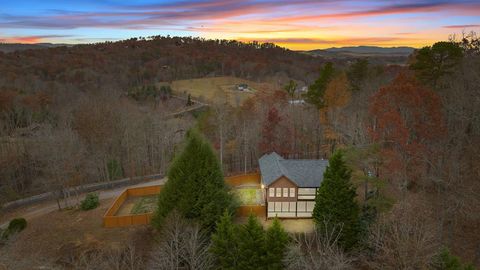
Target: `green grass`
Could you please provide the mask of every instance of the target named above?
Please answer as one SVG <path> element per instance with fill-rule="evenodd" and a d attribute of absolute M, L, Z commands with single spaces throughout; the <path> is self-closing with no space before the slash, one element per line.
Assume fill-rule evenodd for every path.
<path fill-rule="evenodd" d="M 155 195 L 151 196 L 146 196 L 142 197 L 136 202 L 132 208 L 131 213 L 132 214 L 141 214 L 154 212 L 155 208 L 157 204 L 157 197 L 158 196 Z"/>
<path fill-rule="evenodd" d="M 236 188 L 235 193 L 238 197 L 241 205 L 256 205 L 257 203 L 257 193 L 258 189 L 252 188 L 240 188 L 242 189 L 237 189 Z"/>

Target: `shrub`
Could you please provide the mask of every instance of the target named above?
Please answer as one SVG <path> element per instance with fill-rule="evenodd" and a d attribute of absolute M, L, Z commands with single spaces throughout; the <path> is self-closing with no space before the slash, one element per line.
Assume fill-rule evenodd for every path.
<path fill-rule="evenodd" d="M 18 233 L 24 230 L 27 226 L 27 221 L 23 218 L 16 218 L 11 220 L 7 228 L 8 229 L 3 230 L 3 232 L 0 228 L 0 243 L 2 243 L 6 241 L 11 235 Z"/>
<path fill-rule="evenodd" d="M 89 210 L 94 209 L 99 206 L 99 199 L 98 194 L 94 193 L 88 193 L 86 197 L 81 203 L 80 208 L 85 211 Z"/>
<path fill-rule="evenodd" d="M 9 234 L 16 233 L 23 231 L 27 226 L 27 221 L 23 218 L 14 218 L 16 219 L 12 219 L 9 224 L 7 230 Z"/>

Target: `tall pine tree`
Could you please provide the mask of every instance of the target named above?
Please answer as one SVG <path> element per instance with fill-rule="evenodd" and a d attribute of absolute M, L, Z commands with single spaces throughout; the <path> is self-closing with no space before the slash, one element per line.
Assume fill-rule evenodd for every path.
<path fill-rule="evenodd" d="M 216 225 L 216 231 L 212 235 L 212 245 L 210 251 L 214 255 L 216 262 L 217 267 L 220 269 L 237 269 L 238 265 L 238 230 L 236 226 L 232 222 L 232 217 L 226 210 L 224 214 Z"/>
<path fill-rule="evenodd" d="M 239 264 L 237 269 L 250 270 L 265 269 L 264 259 L 265 253 L 265 233 L 261 225 L 253 214 L 251 214 L 248 219 L 248 222 L 240 227 L 239 232 Z"/>
<path fill-rule="evenodd" d="M 168 180 L 159 195 L 158 202 L 158 207 L 153 220 L 153 224 L 158 228 L 161 227 L 163 220 L 173 209 L 177 209 L 186 219 L 193 219 L 200 223 L 205 229 L 212 229 L 215 224 L 226 210 L 232 213 L 233 201 L 228 191 L 219 162 L 210 145 L 204 138 L 192 129 L 187 135 L 187 141 L 183 150 L 174 160 L 168 172 Z"/>
<path fill-rule="evenodd" d="M 356 192 L 350 181 L 351 177 L 351 171 L 347 166 L 345 162 L 341 151 L 336 151 L 329 160 L 329 164 L 325 171 L 323 181 L 316 195 L 315 202 L 315 206 L 312 215 L 318 229 L 323 232 L 326 229 L 331 231 L 335 225 L 337 229 L 341 228 L 339 239 L 340 246 L 346 250 L 353 248 L 358 241 L 360 231 L 359 220 L 359 207 L 355 199 Z"/>
<path fill-rule="evenodd" d="M 265 246 L 266 250 L 265 261 L 265 269 L 274 270 L 279 270 L 284 269 L 282 261 L 284 257 L 289 240 L 289 237 L 287 233 L 283 228 L 278 218 L 275 218 L 271 226 L 267 229 L 265 239 Z"/>
<path fill-rule="evenodd" d="M 314 105 L 318 110 L 326 106 L 324 95 L 328 84 L 331 80 L 335 74 L 335 70 L 332 62 L 327 62 L 324 66 L 320 71 L 320 76 L 313 84 L 309 86 L 308 91 L 304 95 L 305 100 L 309 103 Z"/>

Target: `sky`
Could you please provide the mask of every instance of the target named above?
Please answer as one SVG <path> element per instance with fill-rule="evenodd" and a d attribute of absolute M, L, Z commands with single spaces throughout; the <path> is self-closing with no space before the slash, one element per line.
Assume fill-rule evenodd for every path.
<path fill-rule="evenodd" d="M 397 46 L 406 46 L 419 47 L 430 45 L 437 41 L 448 39 L 449 35 L 472 31 L 480 32 L 480 0 L 456 0 L 451 1 L 433 0 L 379 0 L 375 1 L 351 0 L 185 0 L 178 1 L 172 0 L 28 0 L 0 0 L 0 42 L 39 43 L 43 42 L 60 43 L 90 43 L 156 35 L 189 36 L 217 39 L 234 39 L 244 41 L 274 42 L 278 45 L 295 50 L 302 50 L 333 47 L 367 45 L 390 47 Z"/>

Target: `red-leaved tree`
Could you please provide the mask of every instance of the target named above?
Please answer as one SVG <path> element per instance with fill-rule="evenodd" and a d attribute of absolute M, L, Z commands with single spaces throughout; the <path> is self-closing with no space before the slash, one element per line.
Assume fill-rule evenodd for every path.
<path fill-rule="evenodd" d="M 445 132 L 445 127 L 440 98 L 435 92 L 421 85 L 413 78 L 406 74 L 400 74 L 393 82 L 379 90 L 372 98 L 370 106 L 370 112 L 373 118 L 373 124 L 370 131 L 374 141 L 382 146 L 382 153 L 384 160 L 383 172 L 386 177 L 397 182 L 402 190 L 410 188 L 414 183 L 428 172 L 432 160 L 438 153 L 438 144 Z"/>
<path fill-rule="evenodd" d="M 282 124 L 282 118 L 278 110 L 274 106 L 268 110 L 267 116 L 262 125 L 262 139 L 259 146 L 261 152 L 264 153 L 268 152 L 273 151 L 286 154 L 290 149 L 289 132 L 290 132 L 287 126 Z"/>

